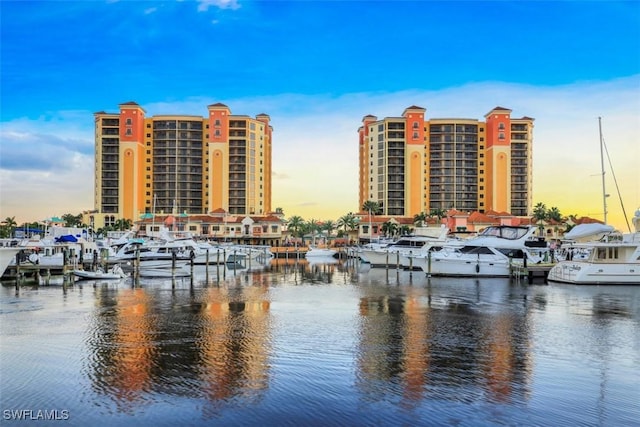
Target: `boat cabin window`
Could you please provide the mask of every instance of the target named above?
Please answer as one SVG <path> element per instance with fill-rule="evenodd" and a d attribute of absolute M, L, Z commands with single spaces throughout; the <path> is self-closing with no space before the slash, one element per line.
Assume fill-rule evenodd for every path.
<path fill-rule="evenodd" d="M 427 242 L 425 241 L 421 241 L 406 239 L 401 239 L 396 242 L 392 244 L 392 246 L 397 247 L 422 247 Z"/>
<path fill-rule="evenodd" d="M 610 247 L 608 248 L 598 248 L 597 251 L 596 255 L 596 259 L 618 259 L 619 257 L 618 248 L 616 247 Z"/>
<path fill-rule="evenodd" d="M 520 227 L 500 226 L 502 227 L 495 226 L 491 226 L 493 227 L 488 227 L 479 234 L 481 236 L 492 236 L 504 238 L 513 240 L 522 238 L 528 231 L 526 228 Z"/>
<path fill-rule="evenodd" d="M 461 248 L 460 247 L 459 252 L 469 254 L 493 254 L 493 253 L 489 248 L 482 246 L 465 246 Z"/>
<path fill-rule="evenodd" d="M 524 259 L 525 255 L 523 251 L 519 249 L 515 249 L 497 248 L 498 251 L 502 253 L 508 257 L 518 259 Z"/>

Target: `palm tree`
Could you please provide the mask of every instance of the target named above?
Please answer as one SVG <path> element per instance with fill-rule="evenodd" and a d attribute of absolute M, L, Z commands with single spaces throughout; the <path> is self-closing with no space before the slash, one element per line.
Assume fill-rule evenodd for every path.
<path fill-rule="evenodd" d="M 337 223 L 337 227 L 342 227 L 344 231 L 344 234 L 348 234 L 348 231 L 354 230 L 357 226 L 357 219 L 355 215 L 351 212 L 339 218 Z"/>
<path fill-rule="evenodd" d="M 115 229 L 120 231 L 129 230 L 132 226 L 132 221 L 129 219 L 117 219 L 113 227 Z"/>
<path fill-rule="evenodd" d="M 315 235 L 319 232 L 320 228 L 320 227 L 319 223 L 314 219 L 312 219 L 308 221 L 304 224 L 305 234 L 309 233 L 312 237 L 313 241 L 315 241 Z"/>
<path fill-rule="evenodd" d="M 299 237 L 299 232 L 303 226 L 305 222 L 303 218 L 299 216 L 293 216 L 286 221 L 287 226 L 292 236 L 297 237 Z"/>
<path fill-rule="evenodd" d="M 8 217 L 2 222 L 1 237 L 6 238 L 11 237 L 17 225 L 17 222 L 15 221 L 15 217 Z"/>
<path fill-rule="evenodd" d="M 62 214 L 62 218 L 65 222 L 65 226 L 68 227 L 78 227 L 82 225 L 82 214 L 74 215 L 68 213 L 63 215 Z"/>
<path fill-rule="evenodd" d="M 382 231 L 386 237 L 390 236 L 392 237 L 397 234 L 398 228 L 398 224 L 394 222 L 390 221 L 386 221 L 382 226 Z"/>
<path fill-rule="evenodd" d="M 538 224 L 539 235 L 543 237 L 544 231 L 544 222 L 548 217 L 548 212 L 545 204 L 539 201 L 534 207 L 533 212 L 533 216 L 534 222 Z"/>
<path fill-rule="evenodd" d="M 440 208 L 441 209 L 432 209 L 429 215 L 431 217 L 437 217 L 440 222 L 446 215 L 446 211 L 445 210 Z"/>
<path fill-rule="evenodd" d="M 419 226 L 417 227 L 422 227 L 427 218 L 427 216 L 425 212 L 421 212 L 418 214 L 414 215 L 413 220 L 414 225 Z"/>
<path fill-rule="evenodd" d="M 381 210 L 380 204 L 379 203 L 372 200 L 369 200 L 363 203 L 362 209 L 363 211 L 367 211 L 369 214 L 369 233 L 370 237 L 373 233 L 372 228 L 372 222 L 371 215 L 377 215 Z"/>
<path fill-rule="evenodd" d="M 379 203 L 372 200 L 365 201 L 362 207 L 362 211 L 369 212 L 369 214 L 377 215 L 382 211 L 381 207 Z"/>
<path fill-rule="evenodd" d="M 333 230 L 336 229 L 336 224 L 335 222 L 331 220 L 326 220 L 322 226 L 323 231 L 324 230 L 327 231 L 328 235 L 328 237 L 331 237 Z"/>
<path fill-rule="evenodd" d="M 547 212 L 547 219 L 551 219 L 559 222 L 562 221 L 562 216 L 558 208 L 556 207 L 551 207 Z"/>
<path fill-rule="evenodd" d="M 547 209 L 545 204 L 541 202 L 539 202 L 534 206 L 533 213 L 533 219 L 537 221 L 536 222 L 545 220 L 547 217 Z"/>

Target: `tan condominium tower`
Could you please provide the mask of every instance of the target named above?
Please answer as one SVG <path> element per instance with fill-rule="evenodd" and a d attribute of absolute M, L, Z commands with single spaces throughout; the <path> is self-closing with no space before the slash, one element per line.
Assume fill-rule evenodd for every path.
<path fill-rule="evenodd" d="M 271 211 L 272 185 L 271 181 L 272 133 L 269 116 L 261 113 L 254 118 L 243 115 L 232 115 L 229 107 L 220 103 L 209 105 L 207 117 L 175 114 L 146 117 L 144 109 L 135 102 L 119 104 L 119 113 L 95 112 L 95 212 L 106 217 L 105 224 L 116 218 L 136 220 L 144 213 L 205 214 L 220 208 L 234 215 L 260 215 Z"/>
<path fill-rule="evenodd" d="M 461 118 L 425 118 L 426 108 L 412 106 L 405 109 L 401 117 L 389 117 L 379 120 L 376 116 L 368 115 L 363 118 L 359 132 L 359 207 L 369 200 L 379 204 L 382 215 L 411 217 L 422 212 L 445 211 L 452 209 L 485 212 L 491 210 L 521 216 L 530 215 L 532 208 L 532 150 L 534 119 L 528 117 L 512 118 L 510 108 L 496 107 L 487 113 L 483 120 Z"/>

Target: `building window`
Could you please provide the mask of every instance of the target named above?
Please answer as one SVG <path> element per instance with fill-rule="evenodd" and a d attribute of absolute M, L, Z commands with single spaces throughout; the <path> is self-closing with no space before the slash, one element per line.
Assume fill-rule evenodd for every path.
<path fill-rule="evenodd" d="M 128 126 L 132 125 L 132 120 L 131 118 L 127 118 L 126 121 L 126 125 L 130 125 Z"/>
<path fill-rule="evenodd" d="M 419 127 L 418 122 L 413 122 L 413 129 L 418 129 Z"/>
<path fill-rule="evenodd" d="M 221 126 L 221 123 L 219 119 L 216 119 L 214 123 L 215 126 L 217 127 Z"/>
<path fill-rule="evenodd" d="M 220 130 L 215 130 L 215 136 L 218 137 L 221 135 L 220 132 Z"/>
<path fill-rule="evenodd" d="M 503 122 L 500 122 L 498 128 L 500 130 L 504 130 L 505 128 L 505 126 Z"/>
<path fill-rule="evenodd" d="M 500 132 L 498 136 L 499 140 L 504 140 L 505 138 L 505 134 L 502 132 Z"/>
<path fill-rule="evenodd" d="M 127 128 L 125 134 L 125 135 L 130 136 L 132 135 L 132 130 L 129 128 Z"/>

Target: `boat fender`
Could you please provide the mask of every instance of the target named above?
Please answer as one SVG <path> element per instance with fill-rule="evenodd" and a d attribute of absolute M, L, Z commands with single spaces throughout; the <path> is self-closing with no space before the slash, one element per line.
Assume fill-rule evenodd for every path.
<path fill-rule="evenodd" d="M 476 273 L 479 273 L 480 272 L 480 268 L 479 264 L 476 264 L 475 270 L 476 268 Z"/>

